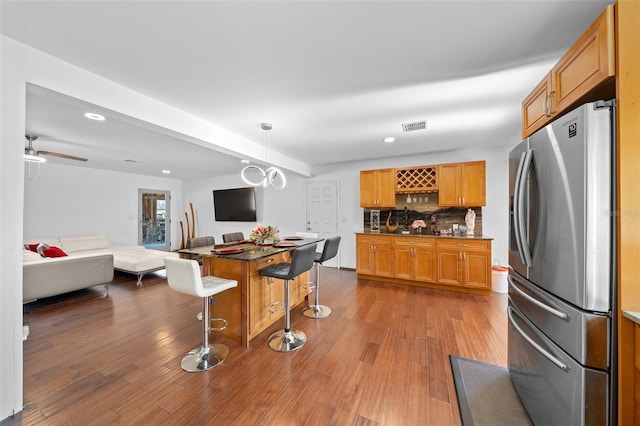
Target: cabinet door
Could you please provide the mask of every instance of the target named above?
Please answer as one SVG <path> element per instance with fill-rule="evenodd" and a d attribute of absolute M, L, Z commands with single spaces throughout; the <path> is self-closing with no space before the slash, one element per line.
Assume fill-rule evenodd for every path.
<path fill-rule="evenodd" d="M 376 207 L 377 195 L 377 176 L 375 170 L 371 170 L 367 171 L 360 171 L 360 207 Z"/>
<path fill-rule="evenodd" d="M 432 248 L 423 248 L 419 247 L 415 249 L 414 256 L 414 275 L 413 279 L 417 281 L 433 282 L 437 282 L 436 267 L 436 251 Z"/>
<path fill-rule="evenodd" d="M 372 275 L 374 274 L 373 265 L 373 257 L 372 246 L 368 244 L 364 243 L 358 243 L 356 246 L 356 272 L 359 274 Z"/>
<path fill-rule="evenodd" d="M 615 75 L 614 14 L 613 5 L 609 5 L 601 14 L 562 57 L 553 68 L 551 74 L 553 90 L 553 99 L 556 104 L 555 110 L 559 113 L 568 109 L 590 90 L 595 88 L 609 78 Z"/>
<path fill-rule="evenodd" d="M 491 270 L 489 254 L 482 252 L 464 252 L 464 287 L 480 288 L 485 289 L 490 288 L 490 270 Z"/>
<path fill-rule="evenodd" d="M 374 273 L 376 276 L 391 277 L 393 276 L 393 247 L 389 244 L 383 245 L 378 245 L 374 247 Z"/>
<path fill-rule="evenodd" d="M 274 280 L 270 280 L 257 274 L 252 274 L 249 284 L 250 288 L 249 311 L 249 334 L 254 335 L 266 328 L 271 323 L 271 315 L 269 311 L 271 300 L 271 287 L 277 284 Z"/>
<path fill-rule="evenodd" d="M 438 265 L 437 266 L 438 278 L 437 283 L 458 286 L 462 286 L 462 280 L 461 255 L 459 250 L 451 249 L 438 249 L 437 254 Z"/>
<path fill-rule="evenodd" d="M 460 206 L 461 182 L 461 167 L 459 163 L 453 163 L 451 164 L 442 164 L 438 166 L 438 179 L 439 193 L 438 198 L 439 202 L 439 206 Z"/>
<path fill-rule="evenodd" d="M 301 303 L 305 300 L 309 293 L 309 287 L 313 285 L 313 283 L 309 283 L 311 279 L 315 279 L 315 271 L 312 276 L 310 271 L 304 272 L 306 273 L 301 274 L 294 280 L 290 283 L 290 296 L 291 300 L 290 302 L 292 307 L 296 306 Z"/>
<path fill-rule="evenodd" d="M 400 279 L 413 280 L 413 262 L 414 264 L 413 248 L 408 245 L 400 245 L 395 247 L 394 254 L 394 277 Z"/>
<path fill-rule="evenodd" d="M 396 204 L 395 199 L 396 177 L 395 169 L 386 169 L 382 170 L 378 170 L 378 207 L 395 207 Z"/>
<path fill-rule="evenodd" d="M 545 77 L 533 90 L 525 99 L 522 103 L 522 133 L 523 139 L 525 138 L 544 126 L 550 119 L 551 108 L 552 108 L 550 97 L 551 87 L 551 73 L 548 73 Z"/>
<path fill-rule="evenodd" d="M 471 207 L 476 206 L 482 206 L 486 205 L 486 180 L 485 161 L 473 162 L 461 163 L 461 169 L 462 205 Z"/>

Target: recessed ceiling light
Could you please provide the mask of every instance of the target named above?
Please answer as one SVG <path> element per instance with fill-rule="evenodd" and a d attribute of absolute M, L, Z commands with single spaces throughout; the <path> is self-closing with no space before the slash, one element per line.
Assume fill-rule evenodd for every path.
<path fill-rule="evenodd" d="M 395 142 L 395 137 L 387 137 L 382 140 L 386 143 L 391 143 Z"/>
<path fill-rule="evenodd" d="M 102 115 L 95 113 L 88 112 L 84 114 L 85 117 L 92 120 L 100 121 L 104 121 L 105 119 L 106 118 Z"/>
<path fill-rule="evenodd" d="M 169 170 L 162 170 L 162 173 L 165 174 L 169 174 L 172 172 Z"/>
<path fill-rule="evenodd" d="M 242 158 L 241 163 L 246 164 L 250 163 L 250 160 L 243 159 Z"/>

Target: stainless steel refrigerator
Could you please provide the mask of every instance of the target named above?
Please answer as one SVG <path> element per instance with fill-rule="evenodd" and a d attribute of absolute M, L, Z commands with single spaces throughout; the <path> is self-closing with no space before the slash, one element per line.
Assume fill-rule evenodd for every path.
<path fill-rule="evenodd" d="M 615 334 L 616 325 L 614 319 L 616 297 L 614 188 L 615 152 L 614 123 L 615 101 L 600 101 L 583 105 L 557 119 L 522 142 L 510 154 L 510 235 L 509 248 L 508 365 L 512 380 L 522 402 L 535 424 L 542 425 L 615 424 L 616 405 Z"/>

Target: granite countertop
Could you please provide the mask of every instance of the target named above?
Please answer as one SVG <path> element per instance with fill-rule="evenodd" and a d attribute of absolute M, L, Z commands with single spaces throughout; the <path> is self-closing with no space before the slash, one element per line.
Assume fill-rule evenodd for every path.
<path fill-rule="evenodd" d="M 493 240 L 493 238 L 485 235 L 475 235 L 471 236 L 463 235 L 432 235 L 428 233 L 426 234 L 417 234 L 414 232 L 410 234 L 393 233 L 381 232 L 380 233 L 362 232 L 357 232 L 354 234 L 359 235 L 384 236 L 403 237 L 433 238 L 440 239 L 463 239 L 486 240 Z"/>
<path fill-rule="evenodd" d="M 633 321 L 637 324 L 640 325 L 640 312 L 623 310 L 622 312 L 623 316 Z"/>
<path fill-rule="evenodd" d="M 192 249 L 182 249 L 178 251 L 180 253 L 203 256 L 204 257 L 217 257 L 245 261 L 254 261 L 276 254 L 292 250 L 298 247 L 323 241 L 323 238 L 304 238 L 297 240 L 287 241 L 288 245 L 279 246 L 277 245 L 257 246 L 253 243 L 222 244 L 213 246 L 205 246 Z M 222 248 L 230 249 L 237 248 L 237 252 L 231 250 L 228 254 L 220 253 L 216 253 L 216 250 Z"/>

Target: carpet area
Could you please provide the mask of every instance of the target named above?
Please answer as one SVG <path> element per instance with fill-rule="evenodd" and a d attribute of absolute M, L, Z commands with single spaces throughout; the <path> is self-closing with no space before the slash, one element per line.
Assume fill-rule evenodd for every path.
<path fill-rule="evenodd" d="M 533 425 L 523 406 L 511 381 L 508 369 L 501 367 L 477 361 L 450 355 L 450 359 L 461 418 L 463 426 L 482 426 L 487 425 L 494 426 L 503 425 L 508 426 Z"/>

